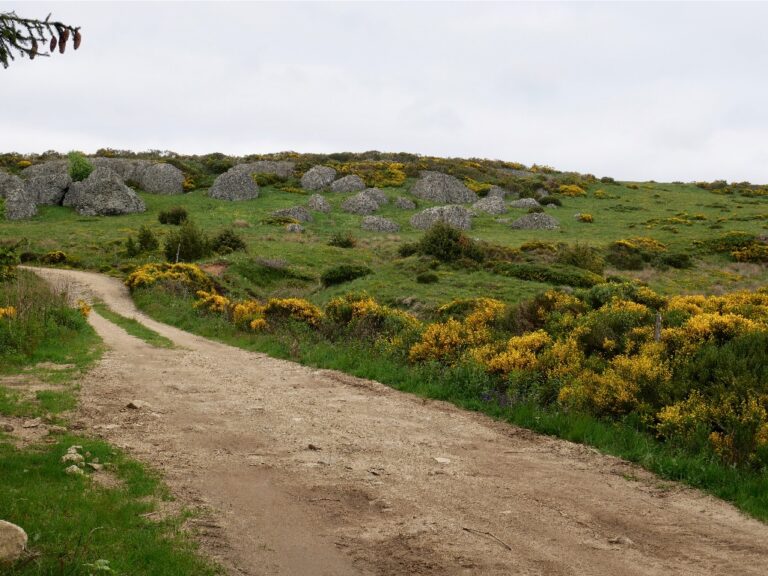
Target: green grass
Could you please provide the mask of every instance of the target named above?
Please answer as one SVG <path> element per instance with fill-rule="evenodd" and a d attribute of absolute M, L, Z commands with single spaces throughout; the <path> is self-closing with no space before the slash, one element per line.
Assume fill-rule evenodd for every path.
<path fill-rule="evenodd" d="M 153 522 L 146 515 L 156 510 L 159 502 L 170 497 L 158 476 L 105 442 L 91 438 L 57 434 L 38 444 L 18 447 L 12 434 L 0 433 L 0 517 L 24 528 L 29 537 L 29 554 L 13 565 L 2 567 L 2 574 L 12 576 L 65 575 L 70 576 L 88 575 L 96 572 L 88 566 L 105 560 L 114 573 L 165 575 L 192 574 L 200 576 L 219 573 L 213 565 L 198 555 L 193 539 L 180 528 L 188 513 L 171 515 L 159 522 Z M 39 417 L 47 424 L 68 424 L 67 414 L 77 407 L 78 378 L 97 361 L 103 351 L 100 338 L 78 312 L 66 309 L 65 299 L 52 293 L 50 287 L 31 272 L 19 271 L 18 279 L 0 285 L 0 306 L 12 305 L 25 312 L 4 321 L 0 350 L 0 415 L 25 419 Z M 71 445 L 80 445 L 88 463 L 97 460 L 114 480 L 115 487 L 103 487 L 90 478 L 90 468 L 84 477 L 65 474 L 61 458 Z M 38 386 L 44 386 L 32 394 L 28 385 Z M 19 344 L 19 337 L 30 340 Z"/>
<path fill-rule="evenodd" d="M 164 348 L 173 348 L 174 344 L 171 340 L 148 328 L 136 320 L 121 315 L 115 312 L 102 302 L 94 302 L 93 307 L 101 316 L 125 330 L 130 335 L 140 339 L 153 346 Z"/>
<path fill-rule="evenodd" d="M 309 366 L 339 370 L 359 377 L 376 380 L 397 389 L 424 397 L 451 402 L 464 409 L 481 412 L 495 418 L 545 434 L 593 446 L 602 451 L 634 462 L 668 480 L 678 481 L 703 490 L 732 503 L 745 512 L 763 521 L 768 521 L 768 474 L 724 465 L 711 455 L 692 454 L 660 442 L 628 421 L 616 423 L 606 422 L 587 415 L 545 409 L 528 404 L 501 406 L 496 402 L 484 400 L 482 392 L 489 384 L 488 375 L 466 367 L 441 368 L 436 365 L 409 365 L 383 355 L 363 344 L 354 345 L 330 342 L 307 330 L 299 330 L 289 333 L 258 334 L 241 332 L 220 317 L 199 315 L 192 307 L 192 300 L 171 296 L 161 290 L 147 290 L 134 293 L 136 305 L 157 320 L 168 323 L 197 334 L 249 350 L 266 353 L 274 357 L 290 359 Z"/>
<path fill-rule="evenodd" d="M 248 226 L 234 229 L 247 243 L 248 252 L 210 258 L 208 262 L 219 262 L 226 266 L 220 280 L 238 294 L 266 297 L 300 296 L 319 304 L 349 290 L 365 290 L 382 303 L 395 304 L 405 299 L 429 310 L 451 299 L 485 295 L 512 303 L 527 299 L 547 285 L 486 272 L 458 269 L 442 264 L 437 267 L 438 284 L 419 284 L 415 278 L 431 264 L 417 257 L 399 258 L 396 251 L 401 244 L 419 239 L 422 233 L 411 228 L 408 220 L 416 211 L 396 209 L 392 201 L 377 213 L 400 223 L 402 232 L 390 235 L 361 230 L 361 217 L 340 212 L 340 205 L 350 194 L 326 194 L 334 210 L 327 214 L 315 213 L 304 234 L 289 234 L 282 227 L 262 223 L 273 210 L 306 203 L 308 195 L 285 192 L 267 186 L 256 200 L 230 203 L 208 198 L 203 188 L 181 196 L 141 195 L 147 205 L 146 213 L 112 217 L 83 217 L 62 206 L 41 206 L 39 216 L 29 221 L 7 222 L 0 228 L 0 240 L 26 239 L 21 249 L 39 253 L 63 249 L 75 265 L 119 275 L 139 263 L 162 260 L 161 251 L 128 259 L 123 244 L 130 234 L 135 237 L 141 225 L 147 225 L 162 240 L 176 227 L 158 224 L 158 212 L 181 204 L 189 213 L 191 219 L 212 235 L 239 221 Z M 668 245 L 671 251 L 697 252 L 692 243 L 734 230 L 764 234 L 768 228 L 768 197 L 752 198 L 719 195 L 688 184 L 641 184 L 637 191 L 622 184 L 591 184 L 586 197 L 562 198 L 563 206 L 546 208 L 561 222 L 561 230 L 514 230 L 498 219 L 510 221 L 527 212 L 517 208 L 502 216 L 481 215 L 474 218 L 470 237 L 514 248 L 532 240 L 551 242 L 587 242 L 598 247 L 631 236 L 650 236 Z M 623 276 L 635 276 L 647 281 L 651 288 L 666 294 L 682 291 L 714 291 L 751 288 L 768 283 L 766 267 L 742 266 L 722 256 L 707 256 L 691 270 L 617 272 Z M 341 264 L 365 265 L 375 273 L 336 287 L 322 288 L 319 279 L 325 270 Z M 284 260 L 290 273 L 277 275 L 255 270 L 259 258 Z M 334 233 L 351 231 L 358 240 L 356 248 L 346 249 L 327 245 Z M 390 200 L 407 193 L 411 180 L 404 187 L 384 189 Z M 586 211 L 595 217 L 595 224 L 579 223 L 573 215 Z M 603 189 L 610 198 L 596 198 L 594 192 Z M 417 211 L 431 204 L 421 201 Z"/>
<path fill-rule="evenodd" d="M 168 496 L 158 477 L 105 442 L 76 436 L 60 436 L 55 443 L 20 450 L 8 443 L 0 442 L 0 506 L 4 519 L 24 527 L 28 534 L 32 556 L 3 571 L 9 576 L 28 576 L 48 574 L 85 575 L 92 573 L 87 566 L 101 559 L 109 561 L 109 565 L 117 574 L 145 574 L 175 576 L 182 574 L 204 575 L 217 573 L 213 566 L 198 556 L 190 539 L 180 528 L 185 516 L 173 516 L 155 523 L 146 516 L 156 510 L 159 502 Z M 71 445 L 79 445 L 92 455 L 85 460 L 91 462 L 95 457 L 118 481 L 116 488 L 104 488 L 89 478 L 64 474 L 61 459 Z"/>

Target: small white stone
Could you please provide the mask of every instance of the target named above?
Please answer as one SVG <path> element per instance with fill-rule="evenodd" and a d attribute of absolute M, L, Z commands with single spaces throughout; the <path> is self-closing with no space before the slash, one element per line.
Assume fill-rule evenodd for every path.
<path fill-rule="evenodd" d="M 83 470 L 76 465 L 73 464 L 65 469 L 64 472 L 70 475 L 82 475 L 84 474 Z"/>
<path fill-rule="evenodd" d="M 27 543 L 28 538 L 26 533 L 21 527 L 6 521 L 0 520 L 0 563 L 12 562 L 19 558 L 24 551 Z"/>
<path fill-rule="evenodd" d="M 447 464 L 451 463 L 451 460 L 447 458 L 443 457 L 435 457 L 434 459 L 437 463 L 442 464 Z"/>

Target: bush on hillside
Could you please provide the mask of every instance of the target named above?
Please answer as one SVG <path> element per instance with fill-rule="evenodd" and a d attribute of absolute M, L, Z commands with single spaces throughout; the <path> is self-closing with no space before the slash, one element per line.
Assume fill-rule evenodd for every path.
<path fill-rule="evenodd" d="M 158 219 L 161 224 L 180 225 L 188 220 L 188 214 L 186 209 L 180 206 L 177 206 L 161 212 L 158 215 Z"/>
<path fill-rule="evenodd" d="M 321 281 L 323 286 L 327 287 L 349 282 L 373 273 L 371 269 L 366 266 L 358 265 L 352 265 L 344 264 L 332 268 L 325 271 L 321 276 Z"/>
<path fill-rule="evenodd" d="M 190 220 L 186 220 L 179 229 L 172 232 L 166 237 L 164 245 L 164 254 L 167 261 L 172 263 L 179 262 L 193 262 L 211 254 L 211 250 L 210 243 L 205 233 Z"/>
<path fill-rule="evenodd" d="M 226 254 L 237 251 L 247 251 L 247 246 L 244 240 L 231 229 L 226 229 L 217 234 L 211 241 L 211 249 L 218 254 Z"/>
<path fill-rule="evenodd" d="M 89 176 L 94 169 L 94 167 L 85 155 L 79 152 L 73 152 L 68 153 L 68 161 L 69 165 L 68 169 L 70 177 L 76 182 L 84 180 Z"/>

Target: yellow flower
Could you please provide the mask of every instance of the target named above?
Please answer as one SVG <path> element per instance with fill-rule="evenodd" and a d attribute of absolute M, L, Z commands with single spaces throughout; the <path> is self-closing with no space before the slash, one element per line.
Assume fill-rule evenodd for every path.
<path fill-rule="evenodd" d="M 16 316 L 17 312 L 16 308 L 12 306 L 6 307 L 0 307 L 0 319 L 5 318 L 12 318 Z"/>

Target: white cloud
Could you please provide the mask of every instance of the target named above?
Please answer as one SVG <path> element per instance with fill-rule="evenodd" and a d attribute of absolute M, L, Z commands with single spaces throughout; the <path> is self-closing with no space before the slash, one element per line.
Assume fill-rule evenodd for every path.
<path fill-rule="evenodd" d="M 768 62 L 768 48 L 762 39 L 768 6 L 759 4 L 621 3 L 106 3 L 11 2 L 1 8 L 36 18 L 46 14 L 83 27 L 82 50 L 32 62 L 18 60 L 0 74 L 0 150 L 24 152 L 96 148 L 167 149 L 191 153 L 218 151 L 236 154 L 276 151 L 363 151 L 373 149 L 447 155 L 501 158 L 630 179 L 683 180 L 724 178 L 768 182 L 767 152 L 768 116 L 764 101 L 768 80 L 762 72 Z"/>

